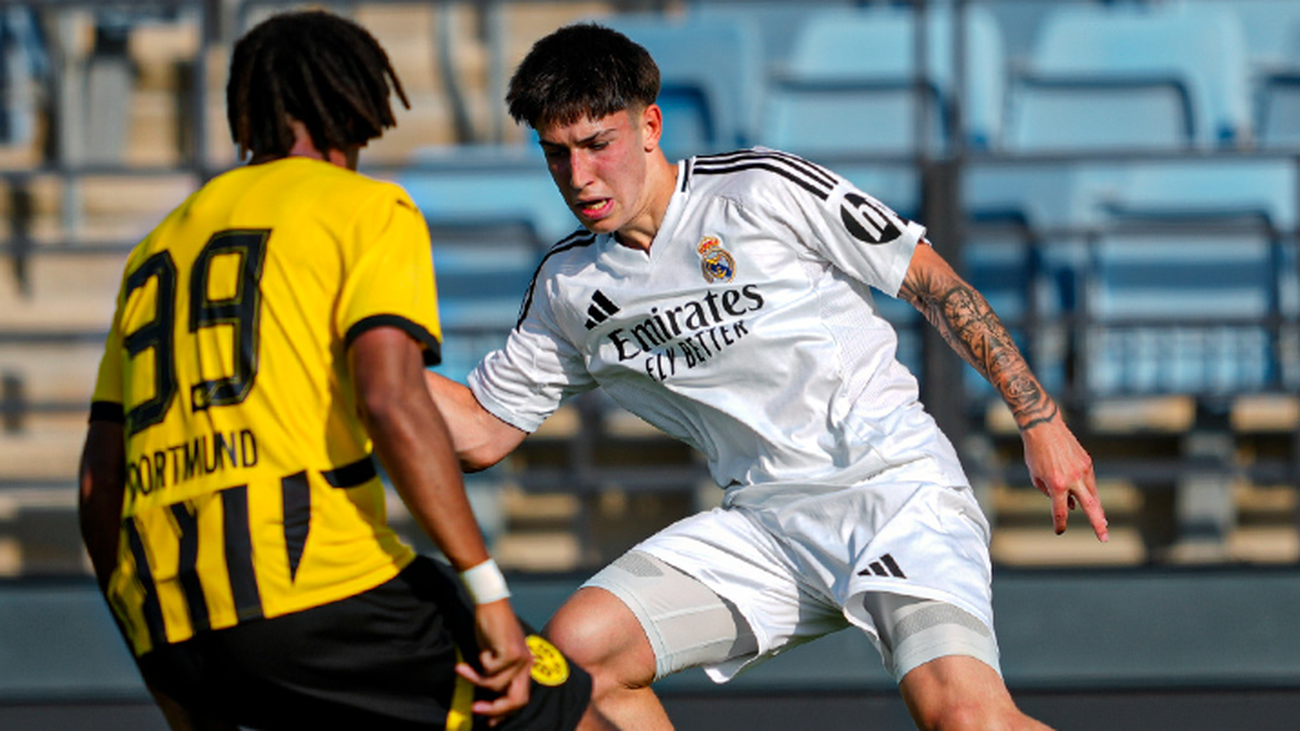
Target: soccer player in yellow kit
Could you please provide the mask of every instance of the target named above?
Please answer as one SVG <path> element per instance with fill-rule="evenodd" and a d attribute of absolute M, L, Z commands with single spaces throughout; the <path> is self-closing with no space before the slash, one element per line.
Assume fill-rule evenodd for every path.
<path fill-rule="evenodd" d="M 424 388 L 423 367 L 440 361 L 440 333 L 427 225 L 402 188 L 355 173 L 359 149 L 395 123 L 389 96 L 406 97 L 382 47 L 359 25 L 322 11 L 278 15 L 249 32 L 234 48 L 228 92 L 228 115 L 234 140 L 252 161 L 209 182 L 168 216 L 129 256 L 96 385 L 80 474 L 82 531 L 102 590 L 147 682 L 175 729 L 237 724 L 257 728 L 610 728 L 589 706 L 591 679 L 538 636 L 525 636 L 469 507 L 444 421 Z M 377 456 L 415 517 L 454 567 L 417 555 L 388 527 Z"/>

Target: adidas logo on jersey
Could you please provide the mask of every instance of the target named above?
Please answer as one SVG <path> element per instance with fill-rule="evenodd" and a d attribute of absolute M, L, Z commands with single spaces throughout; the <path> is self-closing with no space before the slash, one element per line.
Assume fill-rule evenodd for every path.
<path fill-rule="evenodd" d="M 592 297 L 592 302 L 589 306 L 587 312 L 589 316 L 585 324 L 586 329 L 592 330 L 613 315 L 620 311 L 619 307 L 600 291 L 596 290 Z"/>
<path fill-rule="evenodd" d="M 877 560 L 870 563 L 868 568 L 858 572 L 859 576 L 867 576 L 874 575 L 884 577 L 907 578 L 891 554 L 886 553 Z"/>

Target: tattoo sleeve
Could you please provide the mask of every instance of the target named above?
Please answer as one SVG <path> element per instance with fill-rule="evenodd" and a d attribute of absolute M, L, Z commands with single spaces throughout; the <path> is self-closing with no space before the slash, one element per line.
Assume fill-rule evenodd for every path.
<path fill-rule="evenodd" d="M 980 294 L 945 264 L 940 266 L 915 266 L 910 269 L 898 295 L 920 311 L 957 353 L 995 387 L 1009 407 L 1021 432 L 1056 418 L 1059 411 L 1054 401 L 1045 393 L 1003 324 Z"/>

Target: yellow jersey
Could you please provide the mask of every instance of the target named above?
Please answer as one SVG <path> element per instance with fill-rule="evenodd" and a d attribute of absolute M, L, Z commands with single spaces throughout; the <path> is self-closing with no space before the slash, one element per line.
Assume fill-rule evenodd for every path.
<path fill-rule="evenodd" d="M 398 326 L 422 344 L 428 366 L 439 362 L 440 338 L 429 229 L 403 189 L 318 160 L 291 157 L 226 172 L 196 191 L 135 248 L 128 259 L 94 393 L 91 418 L 120 420 L 124 427 L 127 472 L 117 566 L 107 596 L 136 654 L 251 619 L 295 612 L 360 593 L 394 577 L 414 555 L 387 525 L 384 490 L 357 406 L 346 351 L 356 336 L 376 326 Z"/>

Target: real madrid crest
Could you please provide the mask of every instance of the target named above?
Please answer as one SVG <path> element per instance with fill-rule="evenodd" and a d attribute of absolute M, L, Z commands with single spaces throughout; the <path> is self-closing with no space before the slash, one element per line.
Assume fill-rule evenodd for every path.
<path fill-rule="evenodd" d="M 706 282 L 729 282 L 735 277 L 735 261 L 732 255 L 722 247 L 722 243 L 717 236 L 704 236 L 696 249 L 701 258 L 701 269 Z"/>

